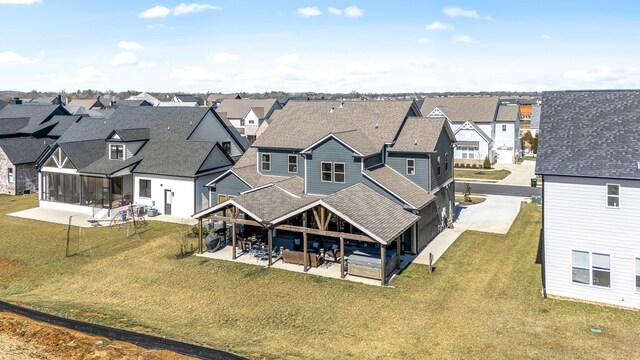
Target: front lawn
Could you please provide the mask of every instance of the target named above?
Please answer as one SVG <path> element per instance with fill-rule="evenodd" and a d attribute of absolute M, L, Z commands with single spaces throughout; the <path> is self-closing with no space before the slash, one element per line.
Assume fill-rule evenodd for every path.
<path fill-rule="evenodd" d="M 464 205 L 472 205 L 479 204 L 485 201 L 487 197 L 475 196 L 473 195 L 470 197 L 471 201 L 470 203 L 465 202 L 464 195 L 459 194 L 455 194 L 455 201 L 459 202 Z"/>
<path fill-rule="evenodd" d="M 454 168 L 454 175 L 456 178 L 473 179 L 496 180 L 501 180 L 505 178 L 512 173 L 508 170 L 504 169 L 496 170 L 488 170 L 464 169 Z"/>
<path fill-rule="evenodd" d="M 637 312 L 567 301 L 541 299 L 540 266 L 536 263 L 541 217 L 540 207 L 531 204 L 525 205 L 507 235 L 499 235 L 469 231 L 463 234 L 437 263 L 435 272 L 430 274 L 427 266 L 412 265 L 391 282 L 391 289 L 242 264 L 191 257 L 178 260 L 180 226 L 153 222 L 148 231 L 138 237 L 122 239 L 118 236 L 74 257 L 64 258 L 65 227 L 3 216 L 9 212 L 37 205 L 35 196 L 0 197 L 0 299 L 19 303 L 60 315 L 128 328 L 201 344 L 255 358 L 319 359 L 340 358 L 376 359 L 455 358 L 501 359 L 510 358 L 640 358 L 640 317 Z M 99 229 L 88 238 L 104 235 L 117 230 Z M 593 326 L 602 329 L 602 334 L 591 333 Z"/>

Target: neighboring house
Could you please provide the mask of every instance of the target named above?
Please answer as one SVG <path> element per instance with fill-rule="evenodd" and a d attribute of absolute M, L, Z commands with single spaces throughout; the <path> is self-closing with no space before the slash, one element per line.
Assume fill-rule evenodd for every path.
<path fill-rule="evenodd" d="M 221 94 L 209 94 L 206 100 L 206 104 L 207 106 L 216 108 L 223 100 L 228 99 L 233 99 L 237 100 L 242 99 L 240 95 L 236 93 L 227 94 L 223 94 L 219 93 Z"/>
<path fill-rule="evenodd" d="M 99 95 L 96 99 L 77 99 L 71 100 L 68 104 L 69 107 L 80 107 L 88 110 L 93 109 L 104 109 L 109 105 L 105 105 L 101 100 Z"/>
<path fill-rule="evenodd" d="M 38 181 L 36 161 L 52 142 L 51 138 L 57 138 L 63 133 L 75 122 L 79 120 L 79 116 L 68 116 L 66 110 L 61 105 L 49 105 L 29 103 L 22 104 L 9 104 L 0 111 L 0 194 L 7 194 L 14 195 L 35 192 L 38 187 Z"/>
<path fill-rule="evenodd" d="M 530 129 L 531 135 L 535 137 L 539 132 L 540 121 L 541 111 L 541 105 L 537 105 L 532 107 L 532 111 L 530 119 Z"/>
<path fill-rule="evenodd" d="M 226 124 L 210 109 L 204 107 L 194 108 L 170 108 L 121 106 L 107 119 L 97 121 L 86 117 L 68 129 L 39 161 L 41 186 L 40 195 L 40 207 L 63 209 L 90 214 L 98 218 L 114 216 L 121 209 L 131 203 L 157 207 L 161 214 L 185 217 L 208 206 L 209 190 L 204 186 L 222 172 L 230 168 L 249 146 L 248 142 L 240 136 L 234 128 Z"/>
<path fill-rule="evenodd" d="M 150 103 L 154 106 L 158 106 L 159 102 L 161 101 L 152 95 L 146 92 L 142 92 L 142 93 L 130 97 L 125 100 L 145 100 Z"/>
<path fill-rule="evenodd" d="M 288 239 L 303 238 L 297 231 L 305 232 L 315 220 L 316 241 L 326 249 L 336 248 L 340 237 L 353 240 L 354 233 L 360 234 L 351 248 L 377 252 L 382 260 L 387 248 L 415 254 L 420 251 L 454 219 L 453 145 L 455 138 L 446 120 L 420 117 L 420 112 L 412 101 L 355 102 L 314 101 L 310 102 L 291 102 L 279 112 L 278 118 L 253 144 L 247 153 L 229 170 L 209 183 L 211 190 L 211 208 L 193 216 L 202 220 L 224 210 L 240 209 L 249 222 L 276 231 L 274 236 L 285 244 Z"/>
<path fill-rule="evenodd" d="M 65 105 L 66 101 L 62 99 L 62 97 L 60 94 L 55 96 L 51 96 L 39 97 L 31 100 L 30 103 L 46 104 L 55 105 Z"/>
<path fill-rule="evenodd" d="M 153 104 L 146 100 L 142 99 L 140 100 L 119 100 L 114 103 L 114 107 L 123 106 L 131 106 L 135 107 L 142 106 L 153 106 Z"/>
<path fill-rule="evenodd" d="M 540 247 L 545 295 L 570 298 L 634 308 L 640 308 L 640 161 L 638 143 L 640 135 L 640 91 L 636 90 L 597 91 L 563 91 L 543 93 L 543 106 L 540 123 L 540 138 L 536 171 L 543 178 L 543 227 Z"/>
<path fill-rule="evenodd" d="M 445 117 L 448 121 L 455 134 L 458 143 L 455 153 L 455 162 L 462 164 L 481 164 L 487 156 L 492 163 L 498 162 L 509 163 L 514 161 L 514 157 L 519 154 L 519 113 L 517 105 L 501 104 L 498 97 L 490 96 L 449 96 L 445 97 L 428 97 L 424 99 L 420 110 L 426 117 Z"/>
<path fill-rule="evenodd" d="M 172 99 L 171 101 L 173 102 L 184 103 L 196 103 L 198 107 L 199 106 L 204 106 L 205 102 L 203 98 L 199 97 L 189 94 L 175 94 Z"/>
<path fill-rule="evenodd" d="M 245 135 L 252 143 L 256 139 L 258 130 L 265 120 L 269 118 L 275 110 L 281 109 L 280 103 L 275 99 L 225 99 L 218 106 L 215 111 L 220 113 L 224 113 L 226 117 L 236 129 L 243 129 Z"/>

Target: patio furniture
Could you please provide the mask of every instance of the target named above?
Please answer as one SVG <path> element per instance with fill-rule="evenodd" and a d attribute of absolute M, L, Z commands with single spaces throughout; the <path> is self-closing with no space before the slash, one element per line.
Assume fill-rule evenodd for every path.
<path fill-rule="evenodd" d="M 312 252 L 319 254 L 320 247 L 320 243 L 316 241 L 312 242 L 310 250 Z"/>
<path fill-rule="evenodd" d="M 371 249 L 364 248 L 355 251 L 347 257 L 347 271 L 349 275 L 359 276 L 376 279 L 381 279 L 387 276 L 396 269 L 396 268 L 399 263 L 399 257 L 396 251 L 390 250 L 386 251 L 385 275 L 381 274 L 381 262 L 379 249 Z"/>
<path fill-rule="evenodd" d="M 221 242 L 222 238 L 219 234 L 214 233 L 211 233 L 206 237 L 204 241 L 207 248 L 209 252 L 214 252 L 218 251 L 221 247 L 222 241 Z"/>
<path fill-rule="evenodd" d="M 342 255 L 340 251 L 339 246 L 338 244 L 333 244 L 325 253 L 325 260 L 333 261 L 336 262 L 341 260 Z"/>
<path fill-rule="evenodd" d="M 282 250 L 282 258 L 285 263 L 289 263 L 293 264 L 304 265 L 304 252 L 291 250 Z M 322 257 L 318 254 L 307 253 L 308 260 L 308 264 L 313 267 L 317 267 L 321 265 L 323 261 Z"/>

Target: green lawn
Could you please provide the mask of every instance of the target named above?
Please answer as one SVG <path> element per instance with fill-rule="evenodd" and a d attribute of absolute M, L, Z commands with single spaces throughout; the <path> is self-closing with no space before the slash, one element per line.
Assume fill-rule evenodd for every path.
<path fill-rule="evenodd" d="M 472 205 L 479 204 L 485 201 L 487 199 L 484 197 L 476 196 L 472 195 L 471 198 L 471 204 L 464 204 L 467 205 Z M 462 202 L 460 203 L 464 202 L 464 195 L 455 194 L 455 201 Z"/>
<path fill-rule="evenodd" d="M 494 170 L 466 169 L 461 169 L 457 168 L 453 170 L 456 178 L 474 179 L 497 180 L 502 180 L 512 173 L 507 169 Z"/>
<path fill-rule="evenodd" d="M 426 266 L 412 265 L 391 282 L 392 288 L 384 288 L 241 264 L 190 257 L 178 260 L 175 256 L 179 248 L 180 226 L 153 222 L 148 231 L 134 238 L 123 238 L 109 229 L 88 229 L 87 238 L 94 238 L 97 246 L 74 257 L 64 258 L 65 226 L 48 224 L 7 217 L 6 213 L 36 205 L 35 196 L 0 197 L 0 299 L 19 303 L 60 315 L 149 332 L 173 338 L 202 344 L 255 358 L 317 359 L 338 358 L 378 359 L 451 358 L 503 359 L 508 358 L 640 358 L 640 317 L 637 312 L 567 301 L 542 299 L 540 295 L 540 266 L 535 263 L 541 220 L 540 207 L 526 204 L 508 234 L 498 235 L 470 231 L 463 234 L 436 264 L 436 271 L 430 274 Z M 589 330 L 594 326 L 604 332 L 596 335 Z"/>
<path fill-rule="evenodd" d="M 537 161 L 537 157 L 533 156 L 523 156 L 522 159 L 523 160 Z"/>

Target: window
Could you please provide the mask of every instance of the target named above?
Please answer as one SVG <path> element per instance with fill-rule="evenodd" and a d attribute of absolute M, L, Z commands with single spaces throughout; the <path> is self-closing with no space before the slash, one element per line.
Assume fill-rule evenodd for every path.
<path fill-rule="evenodd" d="M 122 145 L 112 145 L 114 144 L 110 145 L 110 159 L 117 160 L 123 160 L 124 158 L 124 146 Z"/>
<path fill-rule="evenodd" d="M 581 284 L 598 286 L 601 287 L 610 287 L 611 272 L 610 265 L 610 255 L 607 254 L 593 253 L 589 256 L 589 252 L 573 250 L 572 253 L 572 282 Z M 591 264 L 589 261 L 591 257 Z M 636 277 L 636 283 L 638 280 Z"/>
<path fill-rule="evenodd" d="M 333 181 L 332 174 L 332 163 L 330 162 L 321 162 L 321 181 L 324 182 L 331 182 Z"/>
<path fill-rule="evenodd" d="M 636 268 L 635 272 L 635 276 L 636 292 L 640 293 L 640 258 L 636 258 L 635 261 Z"/>
<path fill-rule="evenodd" d="M 261 170 L 264 171 L 271 171 L 271 154 L 261 154 Z"/>
<path fill-rule="evenodd" d="M 409 175 L 415 175 L 415 160 L 413 159 L 407 159 L 406 166 L 406 174 Z"/>
<path fill-rule="evenodd" d="M 449 164 L 448 161 L 448 153 L 445 153 L 445 171 L 448 171 Z"/>
<path fill-rule="evenodd" d="M 478 150 L 478 146 L 461 146 L 460 149 L 462 158 L 465 159 L 472 159 L 476 158 L 476 154 Z"/>
<path fill-rule="evenodd" d="M 296 155 L 288 155 L 288 172 L 291 173 L 296 173 L 298 172 L 297 167 L 298 156 Z"/>
<path fill-rule="evenodd" d="M 607 206 L 610 207 L 619 207 L 620 193 L 619 195 L 620 185 L 614 184 L 607 184 Z"/>
<path fill-rule="evenodd" d="M 139 197 L 144 198 L 151 198 L 151 180 L 140 179 L 139 182 Z"/>
<path fill-rule="evenodd" d="M 8 172 L 7 176 L 8 180 L 8 183 L 13 183 L 14 181 L 14 177 L 13 168 L 8 168 Z"/>
<path fill-rule="evenodd" d="M 440 175 L 441 173 L 441 157 L 439 156 L 438 155 L 436 159 L 437 165 L 437 174 Z"/>
<path fill-rule="evenodd" d="M 507 131 L 507 125 L 502 125 L 502 131 L 505 132 Z"/>
<path fill-rule="evenodd" d="M 334 163 L 334 182 L 337 183 L 345 183 L 345 164 L 343 163 Z"/>
<path fill-rule="evenodd" d="M 227 195 L 219 194 L 218 197 L 218 204 L 220 204 L 228 200 L 229 197 Z"/>
<path fill-rule="evenodd" d="M 246 119 L 242 118 L 240 120 L 240 126 L 245 126 L 245 120 Z"/>
<path fill-rule="evenodd" d="M 253 120 L 249 120 L 248 123 L 251 124 L 255 124 L 255 121 Z"/>
<path fill-rule="evenodd" d="M 223 150 L 228 154 L 230 155 L 231 153 L 231 143 L 229 142 L 223 142 L 222 145 Z"/>

